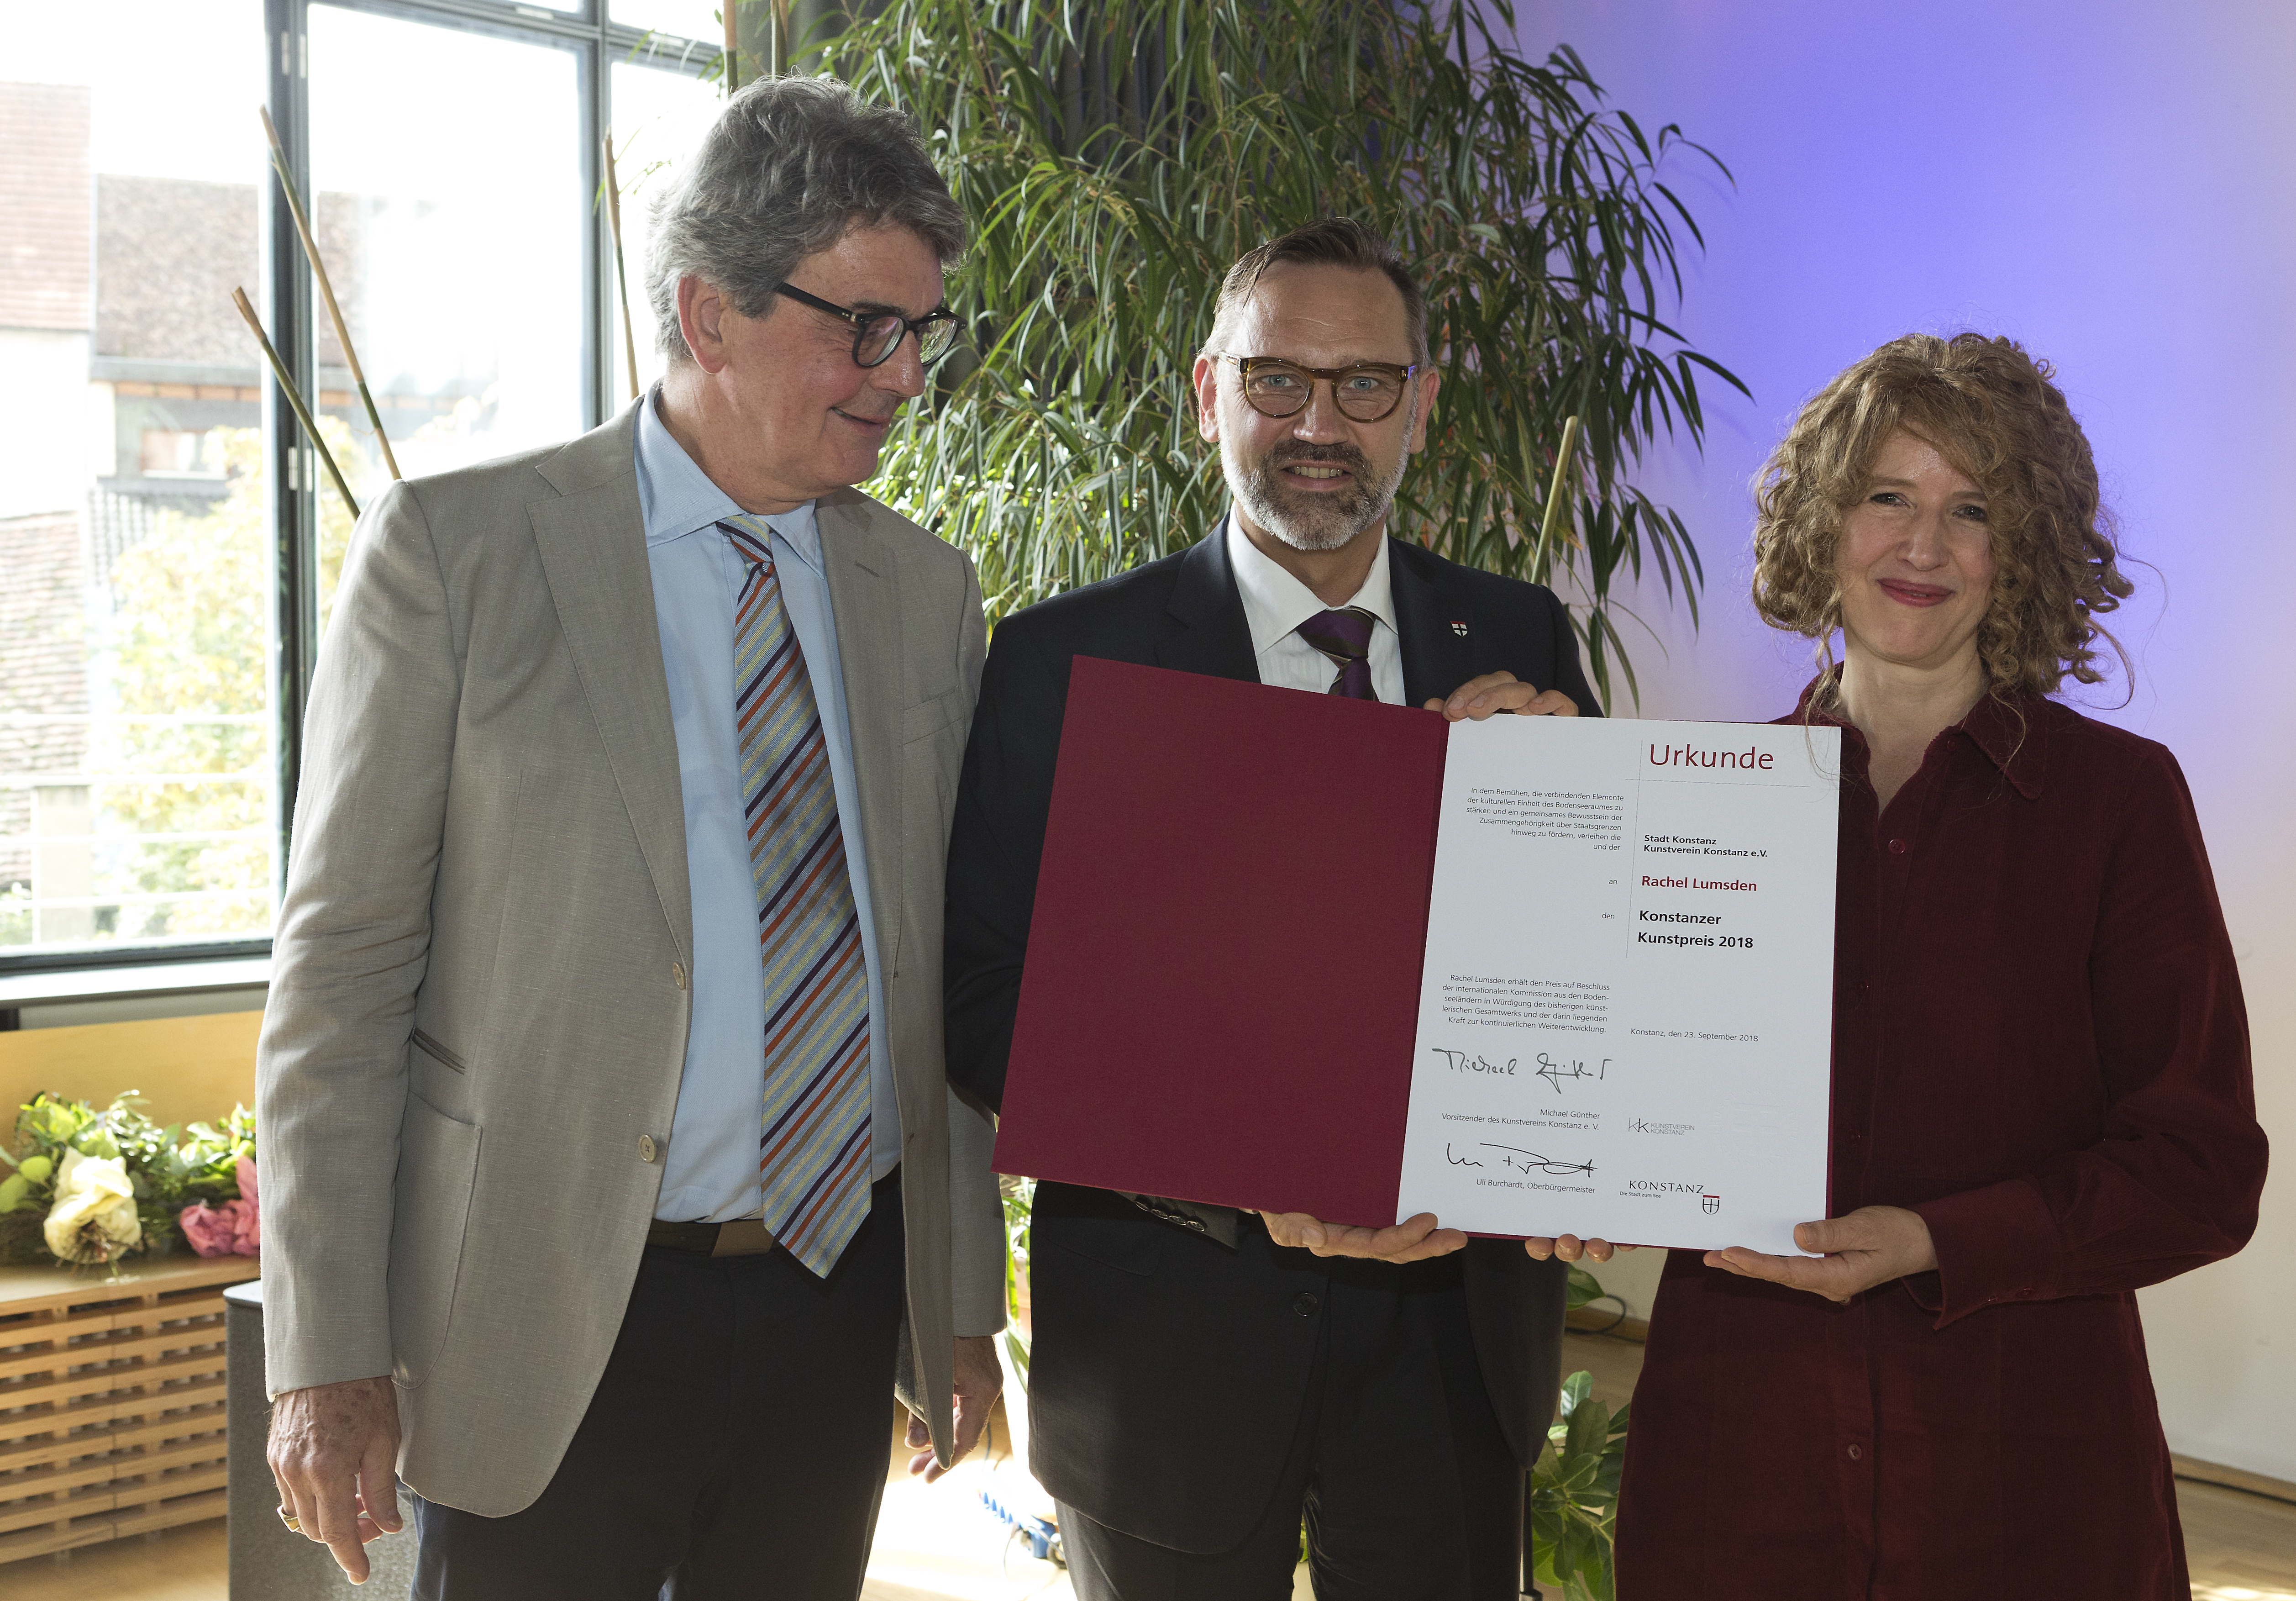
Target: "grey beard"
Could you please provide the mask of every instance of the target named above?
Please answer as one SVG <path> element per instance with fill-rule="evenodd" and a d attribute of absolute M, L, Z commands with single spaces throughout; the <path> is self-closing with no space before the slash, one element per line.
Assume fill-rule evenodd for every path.
<path fill-rule="evenodd" d="M 1361 474 L 1369 463 L 1358 454 L 1350 452 L 1341 460 L 1357 472 L 1354 492 L 1345 497 L 1289 495 L 1276 475 L 1282 465 L 1331 457 L 1270 455 L 1250 470 L 1242 470 L 1234 459 L 1224 460 L 1231 492 L 1256 524 L 1293 548 L 1306 553 L 1340 550 L 1386 517 L 1407 464 L 1408 453 L 1401 454 L 1382 483 L 1368 484 Z"/>

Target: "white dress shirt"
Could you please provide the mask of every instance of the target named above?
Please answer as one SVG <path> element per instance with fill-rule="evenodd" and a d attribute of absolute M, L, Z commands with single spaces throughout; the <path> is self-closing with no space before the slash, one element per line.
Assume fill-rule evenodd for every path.
<path fill-rule="evenodd" d="M 1243 603 L 1261 683 L 1319 694 L 1328 694 L 1340 671 L 1339 665 L 1297 634 L 1300 625 L 1329 608 L 1304 584 L 1253 545 L 1231 508 L 1225 521 L 1227 554 Z M 1377 620 L 1369 642 L 1368 659 L 1376 699 L 1393 705 L 1404 703 L 1404 680 L 1390 576 L 1388 540 L 1380 534 L 1373 566 L 1357 592 L 1346 604 L 1369 612 Z"/>
<path fill-rule="evenodd" d="M 734 706 L 734 608 L 748 568 L 715 524 L 742 510 L 686 454 L 657 415 L 658 388 L 639 409 L 635 451 L 645 541 L 678 758 L 693 926 L 692 1025 L 655 1215 L 674 1221 L 725 1221 L 759 1214 L 765 998 Z M 803 653 L 818 706 L 860 929 L 869 1001 L 873 1178 L 882 1178 L 899 1160 L 899 1130 L 849 729 L 839 652 L 813 502 L 766 519 L 784 605 Z"/>

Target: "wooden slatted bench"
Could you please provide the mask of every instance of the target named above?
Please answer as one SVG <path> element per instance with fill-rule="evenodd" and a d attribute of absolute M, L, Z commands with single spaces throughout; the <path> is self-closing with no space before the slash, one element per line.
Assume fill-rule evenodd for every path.
<path fill-rule="evenodd" d="M 131 1260 L 115 1282 L 98 1268 L 0 1268 L 0 1564 L 224 1515 L 226 1496 L 224 1287 L 258 1277 L 255 1260 L 177 1255 L 143 1265 Z"/>

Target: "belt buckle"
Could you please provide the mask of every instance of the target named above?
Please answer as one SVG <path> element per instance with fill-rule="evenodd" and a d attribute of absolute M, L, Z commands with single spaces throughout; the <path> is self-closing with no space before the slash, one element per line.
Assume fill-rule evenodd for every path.
<path fill-rule="evenodd" d="M 650 1225 L 648 1244 L 717 1258 L 766 1254 L 780 1248 L 780 1244 L 758 1218 L 749 1218 L 721 1224 L 684 1223 L 657 1219 Z"/>
<path fill-rule="evenodd" d="M 758 1219 L 742 1219 L 718 1225 L 718 1235 L 709 1253 L 714 1258 L 766 1254 L 780 1248 L 780 1244 Z"/>

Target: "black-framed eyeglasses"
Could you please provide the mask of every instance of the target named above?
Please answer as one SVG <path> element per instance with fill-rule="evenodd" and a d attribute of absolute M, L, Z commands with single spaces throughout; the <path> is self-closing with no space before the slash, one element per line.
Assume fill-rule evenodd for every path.
<path fill-rule="evenodd" d="M 852 355 L 857 365 L 872 369 L 890 358 L 908 333 L 917 333 L 921 362 L 928 366 L 947 353 L 955 342 L 958 319 L 945 307 L 937 308 L 916 319 L 907 318 L 897 312 L 866 312 L 841 307 L 786 283 L 777 285 L 775 291 L 800 303 L 849 321 L 856 329 Z"/>
<path fill-rule="evenodd" d="M 1316 381 L 1330 383 L 1338 409 L 1353 422 L 1374 423 L 1385 419 L 1398 406 L 1411 378 L 1423 365 L 1401 365 L 1382 363 L 1358 363 L 1344 368 L 1314 368 L 1275 357 L 1228 356 L 1216 357 L 1237 365 L 1245 399 L 1257 411 L 1274 419 L 1294 416 L 1308 404 Z"/>

